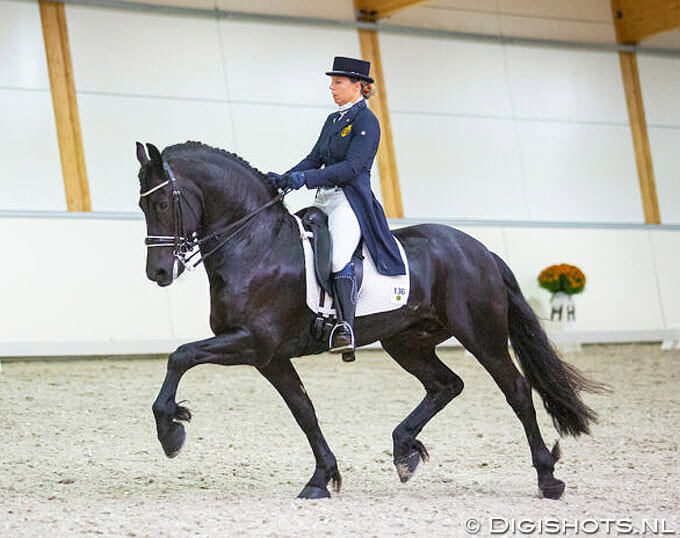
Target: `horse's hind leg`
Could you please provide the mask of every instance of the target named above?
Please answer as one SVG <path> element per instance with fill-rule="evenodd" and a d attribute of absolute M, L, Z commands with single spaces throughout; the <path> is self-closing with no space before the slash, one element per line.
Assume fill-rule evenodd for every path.
<path fill-rule="evenodd" d="M 485 344 L 485 349 L 472 349 L 471 351 L 493 378 L 505 396 L 507 401 L 521 422 L 525 431 L 531 451 L 532 463 L 537 472 L 540 492 L 546 498 L 559 499 L 564 491 L 565 483 L 553 477 L 554 465 L 559 458 L 559 447 L 557 443 L 551 452 L 547 449 L 540 432 L 536 419 L 535 409 L 533 404 L 531 388 L 527 380 L 518 370 L 511 359 L 507 346 L 507 340 L 497 338 L 479 339 L 487 343 L 496 340 L 497 344 L 492 347 Z"/>
<path fill-rule="evenodd" d="M 387 340 L 382 342 L 385 349 L 397 362 L 400 366 L 420 380 L 426 391 L 425 399 L 393 430 L 393 452 L 394 462 L 400 479 L 403 483 L 410 479 L 421 460 L 425 461 L 429 457 L 425 447 L 416 437 L 433 416 L 442 409 L 463 390 L 464 385 L 462 380 L 439 360 L 435 353 L 435 345 L 426 345 L 410 339 L 405 335 L 399 338 Z"/>

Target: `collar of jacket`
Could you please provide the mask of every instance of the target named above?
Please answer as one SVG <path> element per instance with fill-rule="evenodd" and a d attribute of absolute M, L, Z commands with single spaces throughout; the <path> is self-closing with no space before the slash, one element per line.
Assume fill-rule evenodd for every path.
<path fill-rule="evenodd" d="M 331 131 L 333 134 L 348 125 L 350 125 L 358 113 L 365 109 L 367 105 L 365 99 L 362 99 L 345 112 L 341 119 L 332 124 Z M 334 115 L 340 115 L 337 111 Z"/>

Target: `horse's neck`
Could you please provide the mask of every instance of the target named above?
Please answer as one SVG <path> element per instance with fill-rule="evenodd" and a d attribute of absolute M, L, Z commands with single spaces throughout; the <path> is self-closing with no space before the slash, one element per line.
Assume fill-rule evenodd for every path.
<path fill-rule="evenodd" d="M 212 232 L 222 229 L 236 222 L 240 219 L 264 206 L 271 200 L 271 196 L 262 185 L 255 184 L 248 196 L 240 196 L 226 191 L 220 182 L 204 182 L 196 186 L 200 187 L 203 207 L 201 223 L 202 235 L 207 235 Z"/>
<path fill-rule="evenodd" d="M 240 227 L 238 225 L 228 234 L 234 234 L 232 238 L 205 261 L 209 276 L 213 273 L 219 273 L 222 277 L 229 276 L 229 280 L 249 280 L 255 271 L 259 271 L 263 262 L 273 268 L 283 264 L 289 265 L 296 262 L 295 257 L 297 250 L 291 247 L 295 241 L 299 241 L 299 232 L 294 217 L 279 205 L 281 201 L 255 215 Z M 209 249 L 214 245 L 208 244 Z M 266 201 L 260 207 L 265 206 Z"/>

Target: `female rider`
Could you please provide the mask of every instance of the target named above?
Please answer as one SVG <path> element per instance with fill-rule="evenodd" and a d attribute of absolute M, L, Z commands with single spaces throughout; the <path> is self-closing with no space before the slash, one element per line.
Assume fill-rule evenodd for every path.
<path fill-rule="evenodd" d="M 374 196 L 370 186 L 370 172 L 380 141 L 380 127 L 377 119 L 367 106 L 365 99 L 372 97 L 374 80 L 369 76 L 370 62 L 346 57 L 335 57 L 332 71 L 325 73 L 332 77 L 329 88 L 339 109 L 327 117 L 317 141 L 310 154 L 283 175 L 271 172 L 267 175 L 277 187 L 299 189 L 304 185 L 317 190 L 314 205 L 328 214 L 328 224 L 332 239 L 332 285 L 341 310 L 337 313 L 338 323 L 331 334 L 330 353 L 343 353 L 343 357 L 353 361 L 354 341 L 353 326 L 355 310 L 356 282 L 351 258 L 362 236 L 379 273 L 386 275 L 404 275 L 405 270 L 397 244 L 388 227 L 383 208 Z"/>

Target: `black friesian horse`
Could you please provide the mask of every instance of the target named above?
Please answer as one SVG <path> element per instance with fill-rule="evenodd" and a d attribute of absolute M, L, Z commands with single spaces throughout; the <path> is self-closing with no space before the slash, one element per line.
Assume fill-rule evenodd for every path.
<path fill-rule="evenodd" d="M 290 359 L 326 351 L 326 343 L 314 339 L 310 330 L 315 316 L 306 305 L 303 253 L 298 226 L 265 176 L 236 155 L 194 141 L 165 148 L 162 155 L 154 145 L 137 145 L 141 189 L 140 206 L 145 215 L 148 235 L 148 249 L 146 272 L 149 279 L 165 287 L 184 270 L 175 257 L 179 244 L 194 232 L 203 239 L 200 246 L 210 284 L 211 308 L 210 325 L 215 337 L 182 345 L 169 356 L 166 377 L 153 407 L 159 440 L 167 456 L 177 456 L 186 438 L 182 421 L 190 420 L 191 412 L 174 401 L 179 381 L 185 372 L 198 364 L 251 365 L 267 378 L 284 400 L 307 437 L 316 460 L 315 472 L 300 494 L 302 498 L 329 497 L 329 481 L 339 490 L 341 480 L 335 457 L 322 435 L 313 406 Z M 357 346 L 365 345 L 378 340 L 399 365 L 422 382 L 426 392 L 424 399 L 393 431 L 393 457 L 399 477 L 405 483 L 421 461 L 429 457 L 423 444 L 416 438 L 428 421 L 463 390 L 463 381 L 436 357 L 435 346 L 454 335 L 493 377 L 524 427 L 541 491 L 545 497 L 560 498 L 565 484 L 552 475 L 559 456 L 558 444 L 548 451 L 537 425 L 531 390 L 537 390 L 560 435 L 589 433 L 589 425 L 597 416 L 579 397 L 580 391 L 596 391 L 602 386 L 586 379 L 577 370 L 560 360 L 523 295 L 511 270 L 501 259 L 468 234 L 442 225 L 417 225 L 395 231 L 408 256 L 412 291 L 407 305 L 397 310 L 356 319 Z M 517 370 L 508 351 L 508 336 L 525 374 Z"/>

